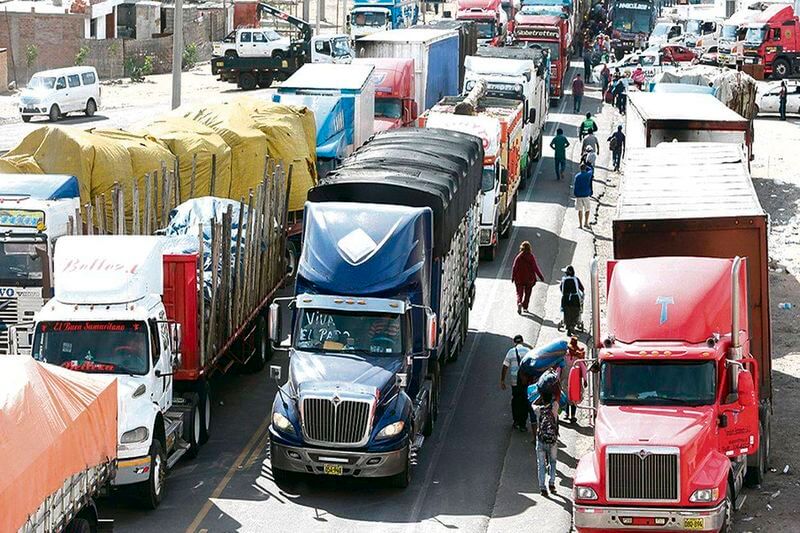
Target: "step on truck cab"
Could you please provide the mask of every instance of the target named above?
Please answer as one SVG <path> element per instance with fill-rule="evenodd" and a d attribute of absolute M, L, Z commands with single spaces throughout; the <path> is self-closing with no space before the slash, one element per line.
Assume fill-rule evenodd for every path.
<path fill-rule="evenodd" d="M 473 21 L 477 28 L 479 45 L 500 46 L 504 43 L 509 19 L 499 0 L 457 0 L 457 6 L 456 19 Z"/>
<path fill-rule="evenodd" d="M 481 253 L 483 258 L 490 261 L 496 257 L 500 239 L 509 238 L 516 215 L 518 194 L 521 181 L 520 153 L 523 145 L 522 106 L 520 102 L 488 97 L 478 99 L 474 114 L 463 114 L 459 106 L 464 101 L 464 97 L 447 97 L 420 118 L 420 126 L 452 130 L 471 134 L 481 138 L 484 143 L 480 236 Z"/>
<path fill-rule="evenodd" d="M 0 355 L 9 353 L 11 344 L 16 343 L 16 353 L 29 353 L 34 315 L 52 295 L 53 283 L 52 275 L 55 244 L 60 237 L 68 233 L 68 221 L 80 206 L 79 181 L 73 176 L 55 175 L 0 174 L 0 284 L 0 319 L 5 327 L 0 330 Z M 12 332 L 16 338 L 8 339 Z"/>
<path fill-rule="evenodd" d="M 538 48 L 546 52 L 547 59 L 550 64 L 550 99 L 560 99 L 563 93 L 570 57 L 570 50 L 569 21 L 558 16 L 548 15 L 527 15 L 521 12 L 516 17 L 514 32 L 514 43 L 520 42 L 520 46 Z"/>
<path fill-rule="evenodd" d="M 375 111 L 373 128 L 376 133 L 414 124 L 418 117 L 418 105 L 415 99 L 415 75 L 414 60 L 409 58 L 360 58 L 353 60 L 355 64 L 366 64 L 374 66 L 373 77 L 375 88 Z"/>
<path fill-rule="evenodd" d="M 407 487 L 411 474 L 411 462 L 424 439 L 431 434 L 438 411 L 441 364 L 457 356 L 467 334 L 467 320 L 477 274 L 477 243 L 482 147 L 478 138 L 449 131 L 406 128 L 378 134 L 310 192 L 305 215 L 304 242 L 292 305 L 288 382 L 281 386 L 272 407 L 270 437 L 272 474 L 279 483 L 289 472 L 364 477 L 391 477 L 395 486 Z M 270 335 L 274 342 L 284 338 L 280 327 L 282 307 L 275 303 L 270 310 Z"/>
<path fill-rule="evenodd" d="M 540 50 L 511 47 L 482 47 L 475 56 L 467 56 L 466 61 L 466 73 L 464 85 L 464 93 L 470 91 L 478 80 L 483 78 L 487 83 L 487 96 L 523 102 L 523 144 L 521 150 L 521 188 L 525 188 L 535 173 L 534 162 L 542 158 L 543 134 L 549 111 L 549 66 Z"/>
<path fill-rule="evenodd" d="M 606 267 L 606 327 L 601 329 L 597 263 L 592 268 L 592 329 L 597 358 L 588 362 L 596 407 L 594 450 L 580 459 L 574 479 L 574 525 L 579 532 L 659 530 L 664 531 L 732 531 L 732 514 L 744 502 L 743 485 L 761 483 L 768 464 L 772 404 L 768 277 L 767 216 L 759 204 L 741 149 L 729 145 L 669 143 L 654 148 L 630 149 L 613 230 L 614 258 Z M 574 366 L 569 377 L 570 400 L 580 400 L 582 369 Z"/>
<path fill-rule="evenodd" d="M 356 40 L 364 36 L 386 30 L 411 27 L 418 23 L 419 9 L 416 0 L 354 0 L 352 8 L 348 16 L 348 21 L 351 39 Z"/>
<path fill-rule="evenodd" d="M 768 77 L 779 79 L 796 76 L 800 71 L 800 37 L 797 32 L 800 28 L 800 20 L 791 5 L 778 4 L 768 7 L 761 13 L 761 17 L 746 24 L 746 32 L 743 45 L 743 65 L 747 67 L 752 65 L 763 68 L 763 74 L 756 77 L 760 79 Z"/>

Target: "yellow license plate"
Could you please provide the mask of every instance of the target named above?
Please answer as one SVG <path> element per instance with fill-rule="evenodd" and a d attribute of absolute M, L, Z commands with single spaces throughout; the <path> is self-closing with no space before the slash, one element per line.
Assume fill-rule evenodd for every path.
<path fill-rule="evenodd" d="M 700 530 L 704 529 L 704 518 L 684 518 L 684 527 L 688 530 Z"/>
<path fill-rule="evenodd" d="M 331 475 L 335 475 L 339 476 L 343 474 L 343 469 L 341 465 L 324 464 L 324 474 Z"/>

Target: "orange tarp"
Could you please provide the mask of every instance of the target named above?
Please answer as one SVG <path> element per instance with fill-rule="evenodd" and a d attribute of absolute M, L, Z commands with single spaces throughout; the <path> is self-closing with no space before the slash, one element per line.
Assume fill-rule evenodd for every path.
<path fill-rule="evenodd" d="M 117 383 L 114 377 L 84 374 L 37 362 L 29 356 L 5 356 L 0 359 L 0 472 L 0 531 L 17 531 L 48 496 L 61 487 L 66 479 L 92 466 L 96 466 L 116 457 L 117 431 Z"/>

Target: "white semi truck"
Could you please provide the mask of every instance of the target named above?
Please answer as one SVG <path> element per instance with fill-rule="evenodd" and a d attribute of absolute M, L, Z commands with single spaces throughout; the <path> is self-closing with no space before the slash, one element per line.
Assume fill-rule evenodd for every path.
<path fill-rule="evenodd" d="M 52 295 L 52 260 L 55 243 L 59 237 L 67 234 L 69 217 L 74 215 L 80 204 L 78 180 L 74 176 L 52 175 L 0 174 L 0 355 L 8 354 L 10 350 L 9 333 L 16 330 L 18 352 L 28 353 L 30 349 L 30 330 L 35 314 Z"/>

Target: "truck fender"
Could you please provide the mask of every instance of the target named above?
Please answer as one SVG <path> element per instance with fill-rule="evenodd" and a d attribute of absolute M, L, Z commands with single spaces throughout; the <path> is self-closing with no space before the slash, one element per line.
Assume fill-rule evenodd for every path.
<path fill-rule="evenodd" d="M 697 489 L 707 488 L 717 486 L 719 489 L 721 497 L 729 488 L 729 484 L 732 479 L 731 459 L 714 449 L 700 464 L 688 481 L 688 489 L 687 494 L 691 495 Z M 732 494 L 732 500 L 735 501 L 735 494 Z"/>

